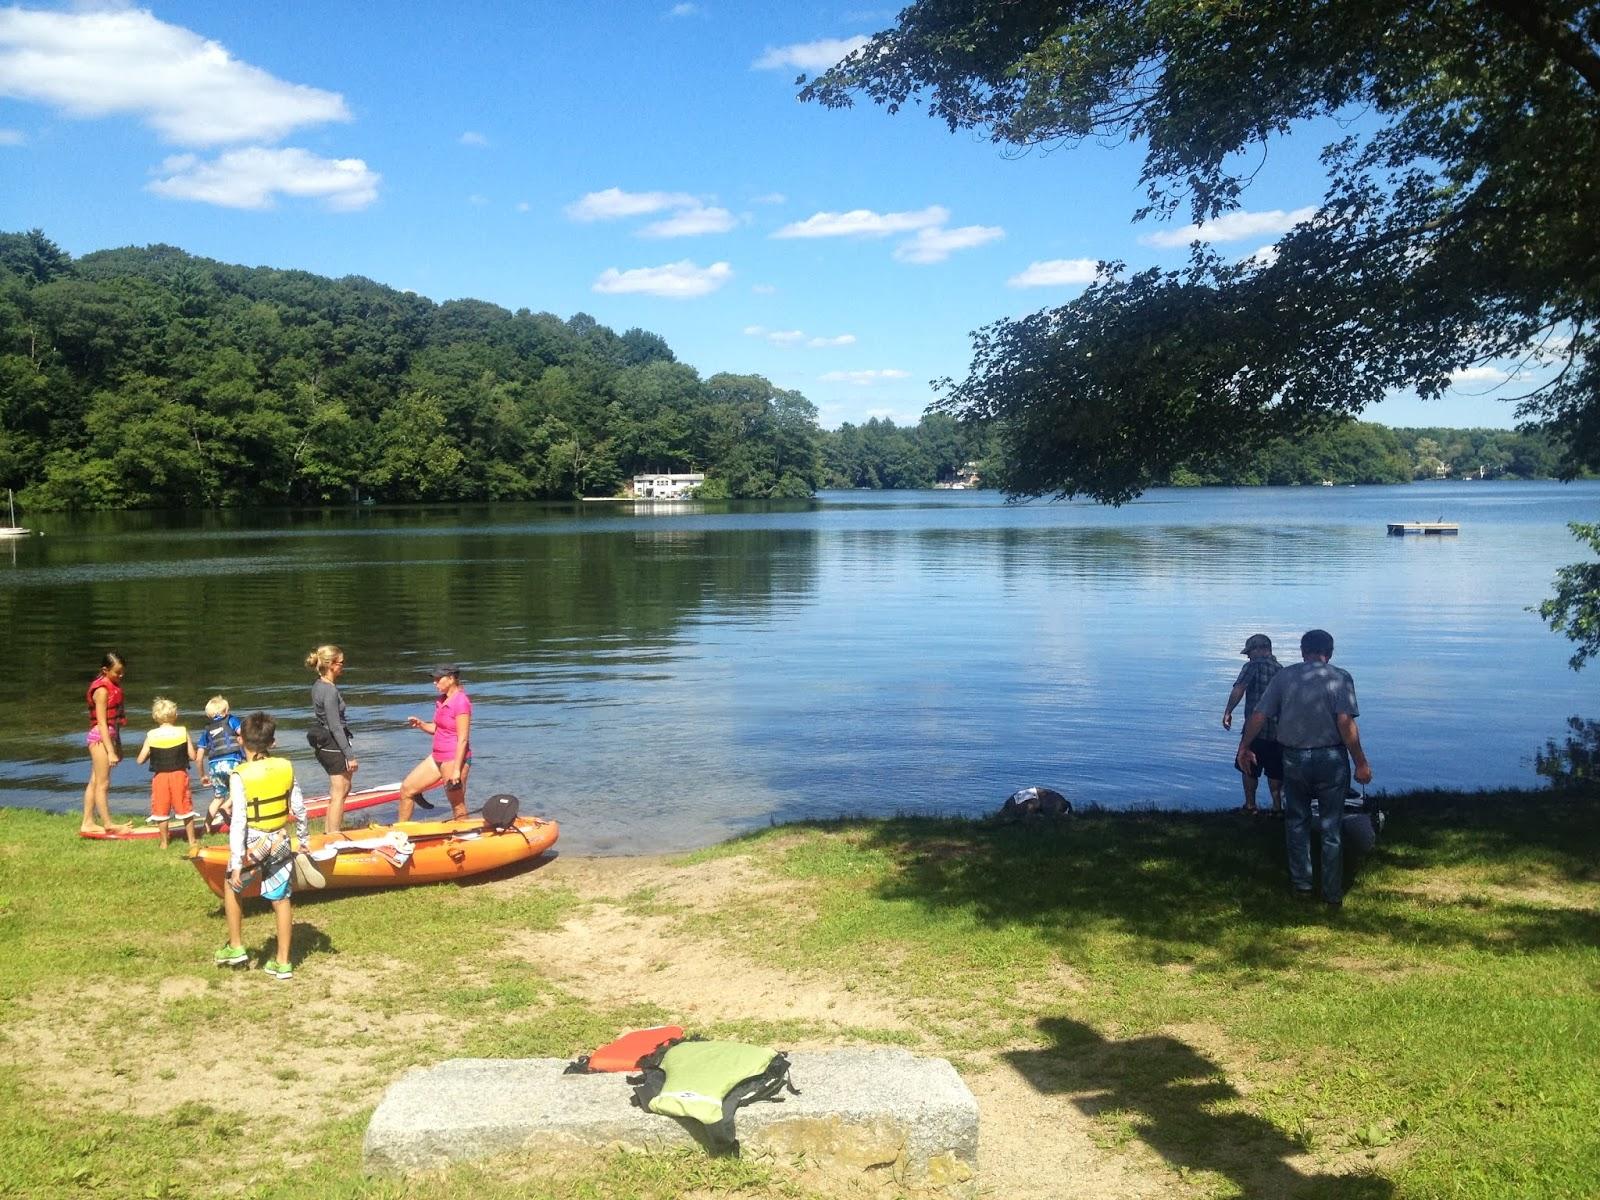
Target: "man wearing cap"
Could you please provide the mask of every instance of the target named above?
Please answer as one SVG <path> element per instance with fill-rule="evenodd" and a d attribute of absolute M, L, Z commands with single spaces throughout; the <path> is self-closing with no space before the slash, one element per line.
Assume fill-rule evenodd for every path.
<path fill-rule="evenodd" d="M 1285 833 L 1290 883 L 1297 896 L 1308 898 L 1313 894 L 1310 849 L 1313 800 L 1319 808 L 1315 819 L 1320 833 L 1323 901 L 1336 908 L 1343 902 L 1342 825 L 1345 799 L 1352 773 L 1358 783 L 1368 784 L 1374 776 L 1361 744 L 1356 719 L 1359 713 L 1352 676 L 1330 664 L 1334 644 L 1331 634 L 1318 628 L 1306 632 L 1301 639 L 1302 662 L 1283 669 L 1274 676 L 1246 724 L 1237 758 L 1240 769 L 1248 770 L 1254 763 L 1250 743 L 1269 719 L 1277 719 L 1277 734 L 1283 756 L 1286 803 Z"/>
<path fill-rule="evenodd" d="M 1245 705 L 1244 716 L 1247 725 L 1268 685 L 1282 668 L 1272 653 L 1271 638 L 1258 632 L 1248 638 L 1242 651 L 1247 660 L 1230 692 L 1222 718 L 1222 727 L 1231 731 L 1233 711 L 1242 698 Z M 1254 757 L 1254 767 L 1249 769 L 1236 765 L 1241 772 L 1244 792 L 1243 812 L 1259 813 L 1257 798 L 1259 777 L 1263 772 L 1267 775 L 1273 814 L 1282 815 L 1283 762 L 1274 721 L 1267 720 L 1253 742 L 1241 742 L 1241 748 L 1248 745 Z"/>

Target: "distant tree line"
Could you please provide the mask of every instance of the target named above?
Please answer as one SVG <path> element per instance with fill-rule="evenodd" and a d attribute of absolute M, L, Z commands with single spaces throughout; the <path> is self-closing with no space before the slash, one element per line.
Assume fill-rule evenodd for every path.
<path fill-rule="evenodd" d="M 702 378 L 653 333 L 636 328 L 619 335 L 583 313 L 567 319 L 470 300 L 439 303 L 363 279 L 221 264 L 166 246 L 99 251 L 75 260 L 38 230 L 0 235 L 0 486 L 16 487 L 28 507 L 101 509 L 381 501 L 562 499 L 618 493 L 637 472 L 704 470 L 703 498 L 803 498 L 820 488 L 921 488 L 949 480 L 970 463 L 991 480 L 1003 475 L 999 431 L 933 411 L 911 426 L 880 418 L 822 431 L 810 401 L 759 376 L 721 373 Z M 1492 430 L 1400 429 L 1352 422 L 1303 439 L 1244 448 L 1225 470 L 1175 470 L 1167 482 L 1180 485 L 1381 482 L 1448 476 L 1543 477 L 1556 474 L 1560 450 L 1544 435 Z"/>
<path fill-rule="evenodd" d="M 1181 467 L 1167 481 L 1176 486 L 1213 485 L 1278 485 L 1332 483 L 1388 484 L 1448 478 L 1525 479 L 1557 477 L 1564 450 L 1558 435 L 1544 430 L 1520 431 L 1495 429 L 1393 428 L 1370 422 L 1350 421 L 1299 439 L 1277 438 L 1257 448 L 1242 446 L 1235 461 L 1203 473 Z"/>

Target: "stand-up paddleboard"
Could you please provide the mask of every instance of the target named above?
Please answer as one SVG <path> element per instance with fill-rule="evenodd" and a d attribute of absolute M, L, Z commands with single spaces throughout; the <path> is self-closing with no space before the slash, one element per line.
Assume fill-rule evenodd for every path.
<path fill-rule="evenodd" d="M 558 823 L 534 818 L 518 818 L 504 830 L 487 827 L 481 814 L 457 820 L 434 822 L 408 822 L 311 837 L 309 851 L 298 856 L 297 889 L 327 890 L 414 885 L 463 879 L 534 858 L 549 851 L 559 836 Z M 226 884 L 229 850 L 223 846 L 207 846 L 192 852 L 190 858 L 206 885 L 220 897 Z M 259 896 L 260 884 L 258 879 L 244 888 L 243 896 Z"/>
<path fill-rule="evenodd" d="M 401 784 L 397 782 L 358 791 L 353 791 L 347 796 L 343 812 L 348 813 L 399 801 Z M 80 832 L 79 837 L 94 840 L 144 840 L 159 838 L 161 832 L 159 826 L 143 823 L 127 830 L 111 830 L 99 832 Z M 327 795 L 306 800 L 308 820 L 322 819 L 326 814 L 329 801 Z M 169 832 L 174 836 L 183 837 L 182 822 L 174 819 Z M 197 804 L 196 810 L 203 818 L 204 808 Z M 229 827 L 225 823 L 212 832 L 225 830 Z M 429 787 L 439 786 L 443 781 L 439 781 Z M 203 794 L 209 798 L 209 789 Z"/>

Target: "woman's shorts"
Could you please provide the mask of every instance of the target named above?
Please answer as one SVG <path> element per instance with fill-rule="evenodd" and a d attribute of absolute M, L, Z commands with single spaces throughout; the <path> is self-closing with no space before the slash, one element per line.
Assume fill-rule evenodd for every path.
<path fill-rule="evenodd" d="M 318 762 L 329 776 L 346 776 L 350 774 L 348 763 L 345 755 L 325 728 L 319 724 L 307 731 L 307 740 Z"/>
<path fill-rule="evenodd" d="M 454 763 L 453 758 L 442 759 L 435 757 L 434 761 L 441 778 L 448 778 L 448 770 Z M 463 760 L 463 769 L 471 766 L 473 759 L 470 749 Z"/>

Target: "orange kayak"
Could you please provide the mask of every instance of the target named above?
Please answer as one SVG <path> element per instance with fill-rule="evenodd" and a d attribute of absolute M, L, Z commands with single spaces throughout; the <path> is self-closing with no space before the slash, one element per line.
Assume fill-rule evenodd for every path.
<path fill-rule="evenodd" d="M 558 823 L 534 818 L 518 818 L 512 827 L 500 832 L 487 828 L 481 817 L 473 816 L 458 820 L 398 823 L 312 836 L 308 855 L 310 872 L 297 871 L 295 891 L 415 885 L 467 878 L 539 856 L 550 849 L 558 837 Z M 229 851 L 226 846 L 204 846 L 189 856 L 207 886 L 220 897 L 225 886 Z M 258 881 L 241 893 L 246 897 L 259 895 Z"/>

